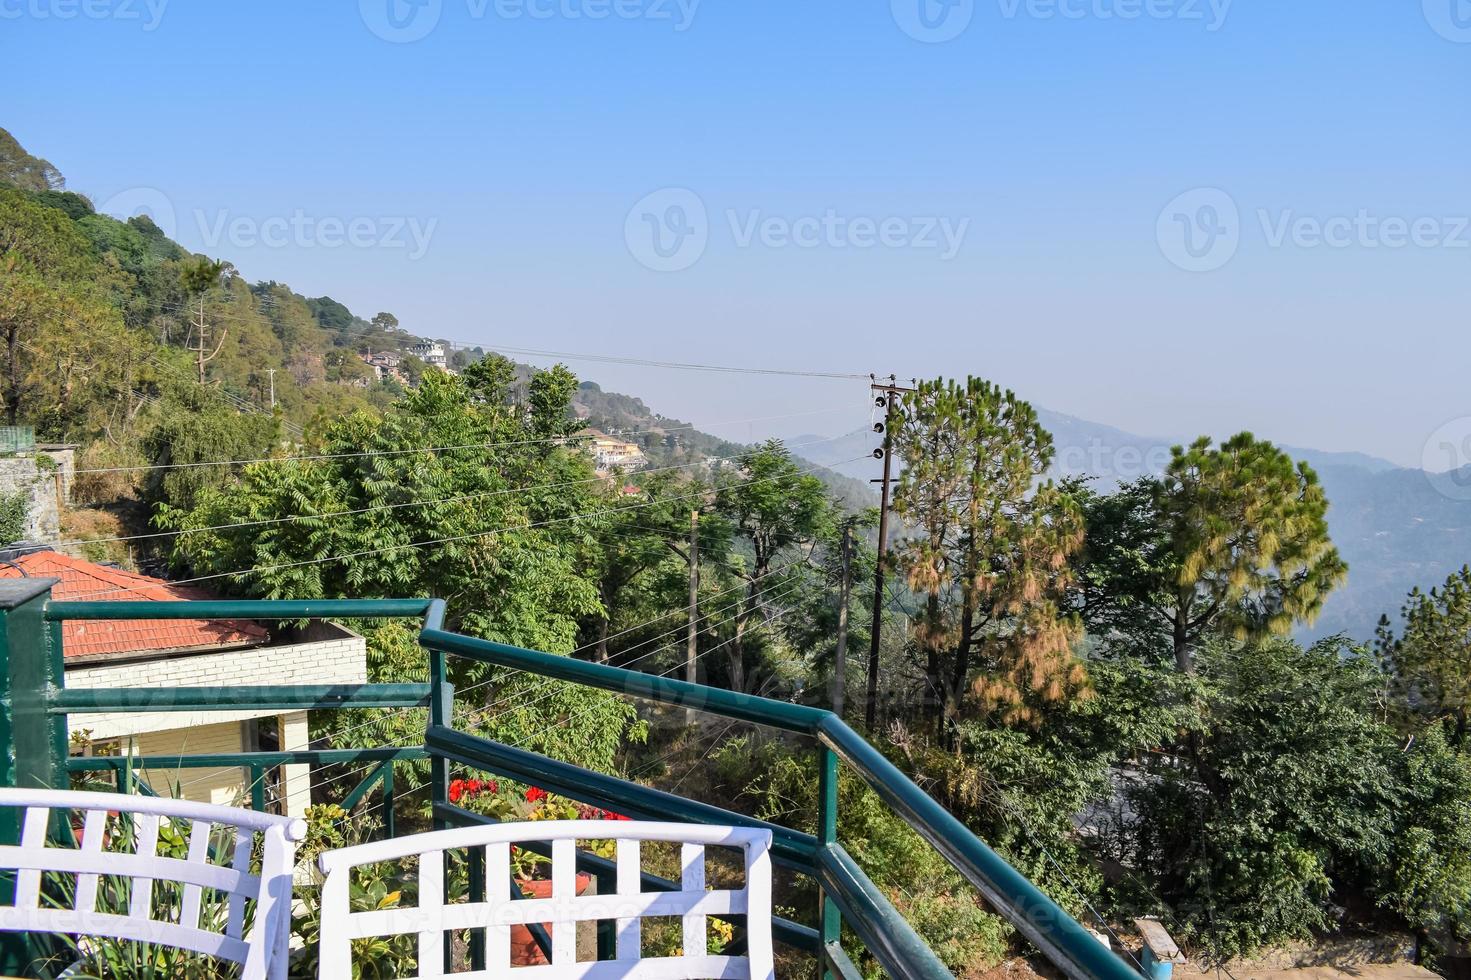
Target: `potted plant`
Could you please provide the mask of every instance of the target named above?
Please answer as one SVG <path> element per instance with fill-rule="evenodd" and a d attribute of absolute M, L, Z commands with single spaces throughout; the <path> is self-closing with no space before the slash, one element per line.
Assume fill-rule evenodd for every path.
<path fill-rule="evenodd" d="M 467 809 L 493 816 L 500 820 L 628 820 L 625 816 L 553 795 L 538 787 L 529 787 L 519 801 L 502 794 L 498 783 L 492 780 L 455 779 L 449 785 L 449 801 Z M 551 863 L 549 858 L 523 847 L 511 847 L 511 860 L 514 883 L 524 898 L 549 899 L 552 894 Z M 527 926 L 514 925 L 511 930 L 511 964 L 517 966 L 546 965 L 548 962 Z M 612 858 L 615 848 L 614 841 L 585 841 L 588 850 L 599 856 Z M 575 894 L 584 896 L 592 885 L 592 876 L 585 872 L 577 872 Z M 553 927 L 546 925 L 548 935 Z"/>

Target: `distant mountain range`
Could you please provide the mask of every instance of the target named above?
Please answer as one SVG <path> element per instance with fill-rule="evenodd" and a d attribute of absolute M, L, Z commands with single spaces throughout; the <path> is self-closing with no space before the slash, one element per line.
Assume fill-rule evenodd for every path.
<path fill-rule="evenodd" d="M 1429 590 L 1471 560 L 1471 502 L 1441 493 L 1442 477 L 1432 481 L 1423 471 L 1401 468 L 1386 460 L 1356 452 L 1331 452 L 1283 446 L 1294 458 L 1307 461 L 1318 472 L 1330 502 L 1329 520 L 1331 536 L 1350 566 L 1349 579 L 1329 600 L 1316 624 L 1300 632 L 1306 641 L 1341 632 L 1361 641 L 1371 640 L 1380 615 L 1387 614 L 1395 621 L 1406 594 L 1415 586 Z M 1040 408 L 1039 420 L 1053 434 L 1057 448 L 1056 475 L 1094 475 L 1105 490 L 1146 473 L 1158 473 L 1168 461 L 1170 447 L 1181 440 L 1149 437 Z M 865 479 L 877 476 L 877 465 L 870 461 L 842 464 L 876 445 L 873 433 L 863 430 L 796 453 L 847 475 Z M 800 446 L 816 437 L 799 437 L 790 443 Z M 1471 487 L 1471 468 L 1467 468 L 1464 484 Z"/>

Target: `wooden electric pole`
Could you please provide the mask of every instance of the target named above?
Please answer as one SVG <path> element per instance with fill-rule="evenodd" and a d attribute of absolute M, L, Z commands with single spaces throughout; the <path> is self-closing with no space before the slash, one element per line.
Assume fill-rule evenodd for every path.
<path fill-rule="evenodd" d="M 840 547 L 841 567 L 840 602 L 838 613 L 837 633 L 831 701 L 831 710 L 841 718 L 844 708 L 846 677 L 846 651 L 848 631 L 848 610 L 851 588 L 852 523 L 844 522 Z"/>
<path fill-rule="evenodd" d="M 876 481 L 882 484 L 870 645 L 867 673 L 865 724 L 871 734 L 878 724 L 877 712 L 879 671 L 879 660 L 885 580 L 885 560 L 887 552 L 889 503 L 892 478 L 892 458 L 893 430 L 897 415 L 897 394 L 915 390 L 897 386 L 895 376 L 890 375 L 887 384 L 880 384 L 876 376 L 872 376 L 871 390 L 879 392 L 875 404 L 885 410 L 884 422 L 875 425 L 875 429 L 883 433 L 883 446 L 873 454 L 883 460 L 883 477 Z"/>
<path fill-rule="evenodd" d="M 690 683 L 697 683 L 698 592 L 699 588 L 698 533 L 698 510 L 692 510 L 690 516 L 690 535 L 688 561 L 689 571 L 688 619 L 686 645 L 685 679 Z M 696 711 L 692 708 L 686 708 L 686 723 L 692 725 L 696 723 Z"/>

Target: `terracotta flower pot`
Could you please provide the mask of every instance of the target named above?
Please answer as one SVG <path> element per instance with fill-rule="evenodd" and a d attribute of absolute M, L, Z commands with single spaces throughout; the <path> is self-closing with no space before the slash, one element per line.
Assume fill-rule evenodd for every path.
<path fill-rule="evenodd" d="M 547 965 L 548 961 L 528 928 L 520 925 L 512 925 L 510 934 L 511 964 L 515 966 L 532 966 Z M 516 883 L 524 897 L 541 899 L 550 898 L 552 893 L 552 882 L 548 879 L 517 879 Z M 592 875 L 580 872 L 576 876 L 576 894 L 580 896 L 586 894 L 592 883 Z M 554 926 L 546 925 L 548 935 L 552 934 Z"/>

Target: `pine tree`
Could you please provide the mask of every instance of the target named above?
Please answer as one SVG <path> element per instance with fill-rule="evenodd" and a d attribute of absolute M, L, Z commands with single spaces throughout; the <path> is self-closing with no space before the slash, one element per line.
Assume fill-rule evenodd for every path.
<path fill-rule="evenodd" d="M 1068 558 L 1082 542 L 1082 518 L 1071 498 L 1050 482 L 1039 482 L 1052 460 L 1052 441 L 1029 404 L 983 380 L 971 377 L 963 383 L 941 379 L 925 382 L 903 399 L 903 422 L 894 435 L 894 447 L 905 466 L 894 495 L 894 512 L 915 530 L 896 549 L 895 560 L 925 604 L 916 632 L 916 643 L 925 653 L 925 706 L 940 713 L 939 726 L 957 715 L 968 690 L 986 711 L 999 711 L 1008 722 L 1033 719 L 1035 701 L 1056 701 L 1086 688 L 1086 673 L 1072 651 L 1080 635 L 1078 620 L 1063 609 L 1070 578 Z"/>

